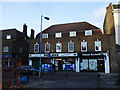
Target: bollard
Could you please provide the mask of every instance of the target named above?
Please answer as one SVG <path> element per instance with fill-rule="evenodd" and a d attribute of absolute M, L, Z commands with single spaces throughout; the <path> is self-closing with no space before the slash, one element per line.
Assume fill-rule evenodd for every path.
<path fill-rule="evenodd" d="M 100 74 L 98 72 L 97 77 L 97 88 L 100 88 Z"/>

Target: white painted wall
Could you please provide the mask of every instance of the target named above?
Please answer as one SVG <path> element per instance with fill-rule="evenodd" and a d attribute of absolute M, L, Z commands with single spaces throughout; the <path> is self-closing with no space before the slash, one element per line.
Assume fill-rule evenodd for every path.
<path fill-rule="evenodd" d="M 76 70 L 76 72 L 80 72 L 79 64 L 80 62 L 79 56 L 78 58 L 75 58 Z"/>

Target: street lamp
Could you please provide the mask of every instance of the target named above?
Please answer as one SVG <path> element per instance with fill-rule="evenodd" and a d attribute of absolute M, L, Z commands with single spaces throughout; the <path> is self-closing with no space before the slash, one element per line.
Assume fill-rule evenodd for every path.
<path fill-rule="evenodd" d="M 49 20 L 49 18 L 47 17 L 43 17 L 45 16 L 41 15 L 41 23 L 40 36 L 40 59 L 39 72 L 39 76 L 41 80 L 41 64 L 42 66 L 41 61 L 41 53 L 42 49 L 41 51 L 42 47 L 42 18 L 47 19 L 45 20 Z"/>

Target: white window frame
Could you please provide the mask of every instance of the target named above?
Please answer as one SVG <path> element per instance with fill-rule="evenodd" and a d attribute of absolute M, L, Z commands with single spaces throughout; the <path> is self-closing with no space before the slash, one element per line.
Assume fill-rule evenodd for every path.
<path fill-rule="evenodd" d="M 84 39 L 82 43 L 81 41 L 81 52 L 87 52 L 87 43 Z M 82 48 L 83 44 L 86 48 L 86 50 L 83 50 Z"/>
<path fill-rule="evenodd" d="M 42 37 L 43 39 L 48 38 L 48 34 L 42 34 Z"/>
<path fill-rule="evenodd" d="M 62 33 L 60 31 L 59 33 L 55 33 L 55 37 L 58 38 L 62 37 Z"/>
<path fill-rule="evenodd" d="M 70 37 L 76 37 L 76 31 L 70 31 L 69 34 Z"/>
<path fill-rule="evenodd" d="M 70 41 L 69 43 L 68 41 L 68 52 L 74 52 L 74 42 Z M 70 46 L 71 42 L 73 45 L 72 50 L 70 50 Z"/>
<path fill-rule="evenodd" d="M 3 46 L 3 52 L 9 52 L 9 46 Z"/>
<path fill-rule="evenodd" d="M 85 36 L 87 36 L 92 35 L 92 30 L 85 30 Z"/>
<path fill-rule="evenodd" d="M 6 35 L 6 39 L 11 39 L 11 35 Z"/>
<path fill-rule="evenodd" d="M 56 52 L 62 52 L 62 45 L 59 41 L 57 44 L 56 42 Z M 57 46 L 58 44 L 60 47 L 60 49 L 58 51 Z"/>
<path fill-rule="evenodd" d="M 101 50 L 101 41 L 97 41 L 99 40 L 95 41 L 95 51 L 102 51 Z M 96 48 L 98 45 L 98 50 Z"/>
<path fill-rule="evenodd" d="M 34 53 L 38 53 L 39 53 L 39 44 L 37 43 L 35 44 L 34 45 Z M 35 49 L 37 48 L 35 48 L 36 46 L 37 45 L 38 45 L 38 49 L 37 52 L 36 51 Z"/>
<path fill-rule="evenodd" d="M 46 44 L 45 42 L 45 52 L 50 52 L 50 43 L 47 42 Z M 46 47 L 48 43 L 49 46 L 49 51 L 46 51 L 48 49 Z"/>

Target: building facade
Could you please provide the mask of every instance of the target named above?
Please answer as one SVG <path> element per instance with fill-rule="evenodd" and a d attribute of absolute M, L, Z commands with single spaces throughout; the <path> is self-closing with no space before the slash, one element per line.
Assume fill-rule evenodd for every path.
<path fill-rule="evenodd" d="M 106 7 L 106 13 L 104 23 L 104 30 L 105 34 L 114 34 L 115 36 L 116 51 L 117 65 L 118 69 L 116 70 L 120 72 L 120 56 L 119 58 L 120 50 L 120 28 L 119 30 L 120 24 L 120 4 L 119 3 L 115 4 L 110 3 L 108 7 Z"/>
<path fill-rule="evenodd" d="M 97 27 L 87 22 L 80 22 L 76 23 L 72 23 L 64 24 L 54 25 L 46 29 L 42 32 L 42 55 L 41 53 L 42 61 L 42 66 L 41 64 L 42 69 L 44 69 L 50 67 L 51 62 L 55 67 L 55 71 L 73 71 L 80 72 L 84 71 L 103 72 L 108 73 L 112 72 L 116 72 L 116 63 L 115 54 L 115 44 L 114 35 L 112 34 L 102 34 L 101 30 Z M 29 64 L 34 66 L 37 68 L 39 68 L 40 55 L 39 53 L 40 49 L 39 45 L 40 37 L 40 32 L 36 37 L 35 39 L 30 40 L 29 63 Z"/>

